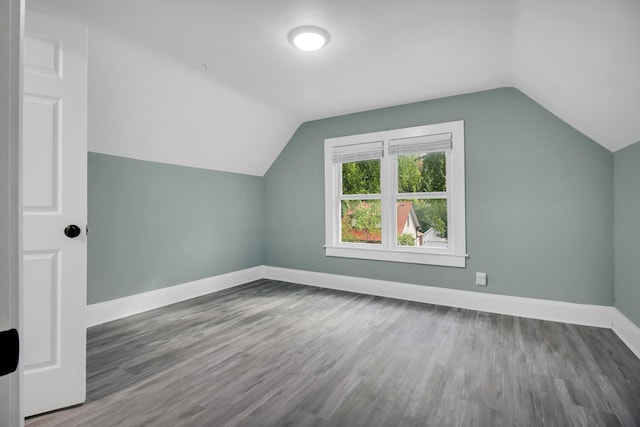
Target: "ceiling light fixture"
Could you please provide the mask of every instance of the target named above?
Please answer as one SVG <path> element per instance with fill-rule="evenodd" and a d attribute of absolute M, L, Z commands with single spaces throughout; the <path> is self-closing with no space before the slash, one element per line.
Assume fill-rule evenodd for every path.
<path fill-rule="evenodd" d="M 298 48 L 304 51 L 314 51 L 318 50 L 328 43 L 330 38 L 328 32 L 321 28 L 313 26 L 304 26 L 293 29 L 289 34 L 289 41 Z"/>

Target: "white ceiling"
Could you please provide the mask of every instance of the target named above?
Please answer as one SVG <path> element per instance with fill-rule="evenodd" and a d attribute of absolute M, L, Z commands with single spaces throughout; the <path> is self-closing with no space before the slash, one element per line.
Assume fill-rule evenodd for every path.
<path fill-rule="evenodd" d="M 253 144 L 269 148 L 257 149 L 258 162 L 245 172 L 262 175 L 281 151 L 295 127 L 305 121 L 375 108 L 513 85 L 583 133 L 613 151 L 640 140 L 640 0 L 324 0 L 26 0 L 29 9 L 83 23 L 115 35 L 181 68 L 196 70 L 205 83 L 228 91 L 227 96 L 242 98 L 271 112 L 271 126 L 260 128 L 261 135 L 250 135 Z M 287 40 L 288 31 L 300 25 L 318 25 L 329 31 L 332 41 L 323 49 L 312 54 L 296 50 Z M 251 128 L 262 117 L 247 117 L 247 109 L 226 108 L 229 118 L 218 125 Z M 233 139 L 234 129 L 226 129 L 224 136 Z M 190 126 L 197 126 L 198 118 L 192 118 Z"/>

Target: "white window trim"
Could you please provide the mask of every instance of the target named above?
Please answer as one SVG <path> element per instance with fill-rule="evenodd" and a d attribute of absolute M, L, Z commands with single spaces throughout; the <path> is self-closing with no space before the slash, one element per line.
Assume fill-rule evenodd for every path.
<path fill-rule="evenodd" d="M 326 234 L 325 255 L 329 256 L 458 267 L 466 267 L 465 169 L 464 136 L 464 120 L 444 123 L 325 139 L 325 214 Z M 395 246 L 395 220 L 396 174 L 392 173 L 394 166 L 389 155 L 389 140 L 439 134 L 452 133 L 452 149 L 447 155 L 448 230 L 449 248 L 420 248 Z M 389 172 L 381 172 L 381 183 L 383 226 L 383 245 L 340 242 L 340 207 L 339 196 L 342 184 L 338 166 L 333 161 L 333 153 L 340 147 L 357 144 L 363 144 L 384 141 L 381 169 Z"/>

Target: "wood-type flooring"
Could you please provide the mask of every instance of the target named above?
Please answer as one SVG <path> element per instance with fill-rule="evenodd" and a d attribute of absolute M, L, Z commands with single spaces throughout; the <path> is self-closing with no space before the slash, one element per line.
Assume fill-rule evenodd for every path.
<path fill-rule="evenodd" d="M 640 426 L 640 361 L 611 330 L 500 315 L 342 292 L 281 282 L 263 280 L 88 329 L 87 367 L 87 400 L 86 404 L 28 419 L 26 426 L 470 426 Z"/>

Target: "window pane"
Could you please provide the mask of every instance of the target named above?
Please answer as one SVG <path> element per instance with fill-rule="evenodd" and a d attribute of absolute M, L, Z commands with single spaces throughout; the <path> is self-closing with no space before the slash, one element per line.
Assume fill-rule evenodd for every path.
<path fill-rule="evenodd" d="M 397 245 L 404 246 L 417 246 L 431 248 L 448 248 L 447 210 L 447 199 L 405 199 L 397 201 L 397 228 L 396 232 L 397 238 Z"/>
<path fill-rule="evenodd" d="M 376 194 L 380 193 L 380 159 L 344 163 L 342 165 L 342 194 Z"/>
<path fill-rule="evenodd" d="M 446 156 L 445 152 L 431 152 L 417 155 L 402 155 L 398 156 L 398 192 L 446 192 Z"/>
<path fill-rule="evenodd" d="M 381 244 L 381 204 L 380 200 L 345 200 L 341 202 L 341 242 L 347 242 Z"/>

